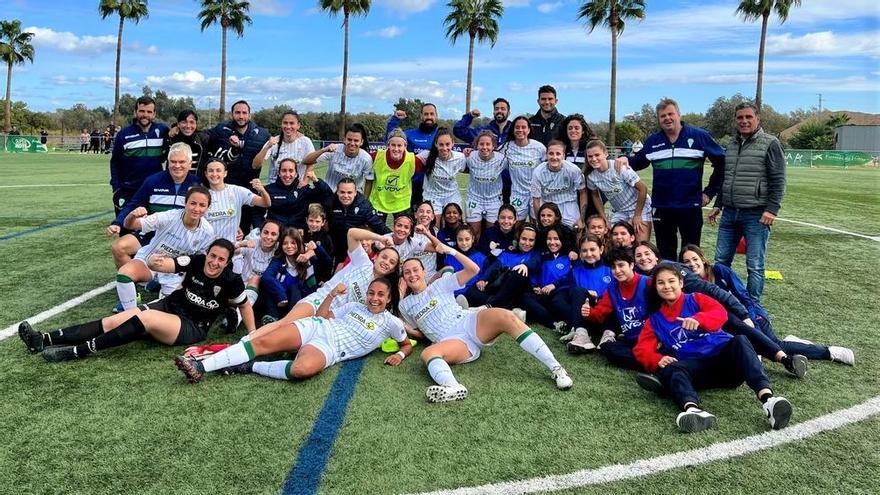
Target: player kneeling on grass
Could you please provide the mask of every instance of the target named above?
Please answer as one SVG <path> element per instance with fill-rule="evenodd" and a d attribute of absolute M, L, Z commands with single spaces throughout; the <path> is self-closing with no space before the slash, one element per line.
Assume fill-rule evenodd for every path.
<path fill-rule="evenodd" d="M 437 251 L 443 254 L 451 254 L 464 267 L 460 271 L 443 275 L 440 279 L 428 285 L 425 270 L 420 260 L 413 258 L 405 261 L 402 267 L 405 284 L 411 293 L 401 301 L 401 315 L 413 329 L 411 333 L 416 338 L 426 337 L 433 343 L 421 352 L 421 359 L 427 366 L 429 374 L 437 384 L 428 388 L 426 394 L 428 402 L 442 402 L 465 399 L 468 390 L 456 380 L 449 365 L 467 363 L 478 359 L 483 347 L 490 344 L 502 334 L 506 333 L 516 340 L 520 346 L 539 360 L 550 370 L 558 388 L 562 390 L 569 389 L 574 383 L 541 338 L 509 310 L 498 308 L 484 308 L 476 311 L 462 309 L 454 298 L 455 291 L 462 289 L 468 280 L 477 275 L 479 268 L 470 258 L 444 244 L 440 244 Z"/>
<path fill-rule="evenodd" d="M 170 258 L 154 255 L 149 258 L 150 269 L 163 273 L 185 273 L 182 286 L 165 298 L 142 306 L 129 309 L 112 316 L 46 333 L 37 332 L 25 320 L 19 327 L 19 335 L 31 353 L 42 352 L 44 358 L 51 362 L 82 358 L 102 350 L 127 344 L 148 335 L 158 342 L 168 345 L 188 345 L 204 340 L 213 321 L 221 314 L 226 306 L 236 306 L 240 309 L 245 325 L 249 332 L 255 329 L 253 313 L 245 293 L 245 288 L 240 276 L 233 272 L 229 261 L 234 251 L 233 245 L 227 240 L 217 239 L 209 247 L 207 254 Z"/>
<path fill-rule="evenodd" d="M 722 305 L 710 297 L 700 294 L 683 294 L 683 278 L 677 267 L 661 263 L 654 271 L 655 295 L 660 299 L 651 306 L 658 308 L 650 314 L 643 327 L 633 351 L 636 358 L 648 371 L 656 373 L 682 412 L 676 417 L 676 423 L 681 432 L 698 432 L 712 427 L 716 420 L 715 416 L 702 409 L 695 389 L 714 386 L 735 387 L 745 381 L 763 404 L 763 410 L 773 429 L 782 429 L 788 424 L 793 408 L 787 399 L 773 395 L 768 378 L 749 340 L 744 336 L 734 336 L 720 329 L 728 317 Z"/>
<path fill-rule="evenodd" d="M 331 305 L 336 296 L 346 294 L 345 284 L 339 284 L 330 291 L 318 308 L 317 317 L 303 318 L 288 324 L 275 326 L 272 330 L 244 338 L 239 342 L 200 361 L 188 356 L 176 356 L 175 364 L 191 383 L 199 383 L 207 372 L 222 371 L 229 373 L 254 373 L 272 378 L 285 380 L 309 378 L 339 362 L 362 357 L 376 349 L 389 337 L 398 342 L 401 350 L 385 359 L 386 364 L 397 366 L 413 351 L 402 322 L 387 310 L 392 307 L 396 288 L 387 278 L 377 278 L 368 285 L 365 304 L 351 301 L 331 312 Z M 295 360 L 265 361 L 253 361 L 256 357 L 283 351 L 296 352 Z"/>

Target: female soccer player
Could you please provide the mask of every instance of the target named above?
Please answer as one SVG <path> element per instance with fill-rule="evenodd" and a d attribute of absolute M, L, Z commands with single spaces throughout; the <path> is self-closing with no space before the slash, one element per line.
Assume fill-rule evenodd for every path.
<path fill-rule="evenodd" d="M 46 333 L 37 332 L 25 321 L 19 327 L 19 335 L 31 353 L 41 352 L 45 360 L 52 362 L 83 358 L 102 350 L 131 343 L 146 335 L 165 345 L 188 345 L 204 340 L 211 325 L 227 306 L 237 306 L 241 311 L 248 332 L 255 330 L 253 312 L 245 294 L 244 285 L 239 275 L 232 272 L 229 261 L 234 251 L 233 245 L 225 239 L 218 239 L 211 243 L 206 255 L 183 255 L 173 258 L 153 253 L 149 259 L 150 269 L 163 273 L 185 272 L 181 287 L 166 297 L 143 306 L 132 308 L 112 316 Z"/>
<path fill-rule="evenodd" d="M 698 432 L 712 427 L 716 420 L 715 416 L 702 409 L 696 389 L 715 386 L 735 388 L 744 381 L 756 393 L 772 429 L 781 429 L 788 425 L 793 408 L 786 398 L 773 395 L 770 382 L 759 360 L 755 359 L 755 350 L 745 336 L 734 336 L 720 329 L 726 320 L 726 313 L 720 303 L 703 294 L 686 294 L 682 292 L 684 283 L 678 267 L 661 263 L 654 272 L 656 294 L 660 300 L 659 308 L 648 316 L 633 350 L 637 360 L 647 371 L 657 373 L 681 411 L 676 418 L 676 424 L 682 432 Z"/>
<path fill-rule="evenodd" d="M 282 135 L 271 137 L 256 156 L 254 163 L 262 164 L 268 159 L 270 163 L 268 178 L 268 183 L 273 183 L 277 178 L 281 161 L 285 159 L 292 159 L 297 169 L 297 176 L 304 178 L 303 186 L 315 179 L 314 174 L 308 176 L 307 166 L 302 163 L 305 156 L 315 151 L 312 140 L 300 132 L 300 122 L 299 115 L 294 111 L 287 111 L 282 114 L 281 127 Z"/>
<path fill-rule="evenodd" d="M 530 321 L 534 321 L 549 328 L 555 328 L 557 332 L 564 331 L 570 310 L 568 303 L 569 295 L 569 285 L 571 277 L 571 262 L 567 252 L 563 247 L 560 229 L 551 227 L 546 230 L 544 237 L 545 241 L 544 252 L 541 258 L 539 272 L 535 278 L 536 282 L 531 290 L 523 293 L 521 303 L 522 307 L 530 317 Z"/>
<path fill-rule="evenodd" d="M 374 176 L 372 159 L 364 147 L 368 141 L 366 131 L 363 125 L 356 123 L 349 126 L 346 130 L 343 146 L 332 143 L 305 156 L 302 161 L 303 164 L 309 166 L 308 173 L 312 173 L 314 165 L 318 162 L 327 162 L 327 168 L 324 180 L 334 192 L 340 179 L 347 177 L 355 180 L 358 191 L 366 197 L 370 196 Z"/>
<path fill-rule="evenodd" d="M 315 277 L 314 267 L 308 258 L 302 256 L 305 250 L 301 235 L 297 229 L 289 227 L 284 229 L 280 243 L 273 259 L 261 276 L 261 285 L 263 292 L 261 311 L 263 315 L 262 323 L 267 324 L 277 320 L 291 308 L 291 302 L 295 303 L 316 290 L 318 283 Z"/>
<path fill-rule="evenodd" d="M 412 201 L 413 185 L 413 177 L 423 172 L 423 165 L 420 159 L 411 152 L 407 152 L 407 136 L 399 129 L 394 129 L 388 135 L 386 142 L 386 149 L 371 153 L 375 183 L 370 193 L 369 200 L 372 205 L 382 217 L 384 222 L 388 215 L 395 216 L 400 213 L 410 210 Z"/>
<path fill-rule="evenodd" d="M 852 350 L 844 347 L 818 345 L 791 335 L 780 341 L 773 329 L 767 311 L 750 297 L 741 279 L 730 267 L 722 264 L 711 264 L 697 245 L 689 244 L 684 247 L 680 256 L 680 261 L 689 267 L 696 274 L 709 282 L 713 283 L 732 294 L 741 303 L 747 308 L 750 318 L 763 333 L 781 347 L 786 353 L 802 355 L 809 359 L 835 361 L 854 366 L 854 354 Z"/>
<path fill-rule="evenodd" d="M 490 224 L 496 221 L 498 210 L 502 204 L 502 182 L 501 177 L 502 171 L 507 170 L 507 164 L 502 153 L 496 153 L 497 138 L 491 131 L 485 130 L 479 133 L 474 143 L 477 152 L 471 152 L 466 161 L 469 174 L 467 189 L 467 222 L 478 239 L 481 233 L 483 220 Z"/>
<path fill-rule="evenodd" d="M 240 248 L 238 254 L 241 258 L 242 271 L 241 276 L 246 288 L 245 292 L 252 308 L 255 304 L 259 294 L 260 278 L 275 255 L 282 227 L 276 220 L 266 220 L 260 230 L 258 239 L 246 241 L 246 245 Z"/>
<path fill-rule="evenodd" d="M 466 159 L 463 153 L 453 150 L 454 139 L 449 129 L 442 127 L 438 129 L 430 149 L 422 152 L 418 155 L 425 165 L 425 177 L 423 195 L 424 200 L 430 201 L 433 206 L 437 225 L 441 223 L 441 215 L 444 206 L 450 203 L 461 204 L 462 200 L 457 180 L 457 174 L 463 171 L 466 165 Z"/>
<path fill-rule="evenodd" d="M 612 245 L 616 247 L 620 247 L 628 249 L 632 249 L 635 242 L 637 242 L 636 232 L 632 225 L 627 220 L 621 220 L 614 223 L 610 231 L 610 240 Z"/>
<path fill-rule="evenodd" d="M 463 212 L 459 203 L 447 203 L 442 210 L 442 221 L 436 235 L 443 243 L 453 248 L 455 244 L 455 237 L 457 230 L 462 224 Z"/>
<path fill-rule="evenodd" d="M 547 144 L 547 161 L 538 166 L 534 171 L 531 189 L 533 207 L 536 213 L 542 203 L 553 202 L 557 204 L 562 213 L 563 221 L 567 226 L 578 229 L 582 228 L 587 199 L 583 172 L 574 165 L 564 159 L 564 145 L 559 141 L 554 140 Z"/>
<path fill-rule="evenodd" d="M 309 378 L 337 363 L 365 356 L 380 346 L 385 339 L 393 338 L 401 349 L 385 359 L 385 364 L 397 366 L 413 351 L 402 322 L 388 310 L 398 289 L 386 278 L 377 278 L 368 284 L 365 303 L 349 302 L 330 310 L 334 300 L 339 296 L 346 295 L 347 289 L 343 283 L 330 290 L 318 308 L 317 317 L 298 320 L 289 325 L 275 328 L 259 335 L 247 336 L 237 343 L 200 361 L 187 356 L 177 356 L 174 362 L 190 383 L 199 383 L 207 372 L 226 370 L 229 374 L 250 372 L 271 378 L 285 380 L 301 380 Z M 295 360 L 253 361 L 256 357 L 285 351 L 296 352 Z"/>
<path fill-rule="evenodd" d="M 497 256 L 502 252 L 508 250 L 515 244 L 517 229 L 517 211 L 515 207 L 511 205 L 502 205 L 499 209 L 498 216 L 498 220 L 481 235 L 479 241 L 479 250 L 487 255 Z"/>
<path fill-rule="evenodd" d="M 538 359 L 550 370 L 558 389 L 565 390 L 571 388 L 573 382 L 541 338 L 511 312 L 500 308 L 486 308 L 476 311 L 463 310 L 455 301 L 454 292 L 464 287 L 467 281 L 477 275 L 479 267 L 465 255 L 445 245 L 439 245 L 440 254 L 451 254 L 464 268 L 456 273 L 446 274 L 428 286 L 425 270 L 418 259 L 407 259 L 403 265 L 403 278 L 410 293 L 400 303 L 401 316 L 412 327 L 411 334 L 419 338 L 425 337 L 433 343 L 421 352 L 421 358 L 436 384 L 427 388 L 426 395 L 429 402 L 442 402 L 465 399 L 469 391 L 455 379 L 449 365 L 472 362 L 479 357 L 484 346 L 489 345 L 502 334 L 506 333 L 516 340 L 522 348 Z"/>
<path fill-rule="evenodd" d="M 277 181 L 267 185 L 266 189 L 271 197 L 271 205 L 267 212 L 266 218 L 275 220 L 286 226 L 292 226 L 303 230 L 307 228 L 306 219 L 309 205 L 316 203 L 329 206 L 333 199 L 333 193 L 328 185 L 323 180 L 317 179 L 306 186 L 302 184 L 301 179 L 297 172 L 297 164 L 293 159 L 285 158 L 280 161 Z"/>
<path fill-rule="evenodd" d="M 587 145 L 587 153 L 586 184 L 590 192 L 592 202 L 595 206 L 600 216 L 605 216 L 603 201 L 603 195 L 609 202 L 614 211 L 611 222 L 627 221 L 633 225 L 637 240 L 646 240 L 650 239 L 652 220 L 650 198 L 647 193 L 647 188 L 636 173 L 631 168 L 624 168 L 619 172 L 609 163 L 607 148 L 601 140 L 592 140 Z"/>
<path fill-rule="evenodd" d="M 139 282 L 148 282 L 153 279 L 154 273 L 147 265 L 147 259 L 152 253 L 173 257 L 203 253 L 216 237 L 213 227 L 203 216 L 210 206 L 211 198 L 209 190 L 202 186 L 193 186 L 186 192 L 184 210 L 173 210 L 147 215 L 147 210 L 142 207 L 137 208 L 127 215 L 124 221 L 124 227 L 130 230 L 139 230 L 144 233 L 157 232 L 150 243 L 138 250 L 134 258 L 119 269 L 117 273 L 117 293 L 123 310 L 135 308 L 137 295 L 135 284 Z M 157 277 L 162 286 L 161 293 L 167 295 L 176 289 L 182 278 L 173 272 L 165 272 Z"/>
<path fill-rule="evenodd" d="M 439 242 L 435 236 L 421 224 L 416 228 L 414 217 L 408 213 L 402 213 L 395 218 L 392 233 L 385 235 L 392 240 L 394 249 L 398 252 L 400 259 L 418 258 L 422 260 L 430 280 L 437 273 L 437 262 L 434 241 Z"/>
<path fill-rule="evenodd" d="M 531 196 L 530 191 L 533 173 L 534 169 L 541 163 L 545 161 L 546 147 L 540 142 L 529 138 L 530 124 L 526 116 L 518 116 L 512 122 L 507 139 L 501 149 L 511 175 L 511 188 L 510 203 L 515 209 L 516 220 L 521 222 L 527 220 L 531 215 Z"/>
<path fill-rule="evenodd" d="M 250 184 L 260 195 L 256 195 L 246 188 L 231 184 L 225 184 L 225 178 L 227 174 L 226 163 L 214 159 L 206 165 L 205 176 L 211 195 L 211 204 L 205 216 L 214 229 L 217 238 L 223 238 L 235 243 L 238 237 L 239 227 L 243 206 L 254 206 L 266 208 L 271 207 L 271 198 L 259 179 L 253 179 Z"/>

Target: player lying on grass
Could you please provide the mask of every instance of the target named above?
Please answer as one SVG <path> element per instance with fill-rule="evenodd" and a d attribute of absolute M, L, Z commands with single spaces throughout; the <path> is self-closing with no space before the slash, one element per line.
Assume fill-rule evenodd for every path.
<path fill-rule="evenodd" d="M 713 264 L 708 261 L 700 248 L 692 243 L 684 247 L 680 255 L 680 261 L 688 266 L 692 271 L 706 280 L 717 285 L 730 293 L 747 308 L 750 318 L 763 333 L 782 348 L 786 353 L 804 355 L 807 359 L 835 361 L 854 366 L 854 354 L 852 350 L 844 347 L 818 345 L 791 335 L 780 341 L 773 329 L 767 311 L 750 297 L 743 282 L 736 273 L 729 267 L 719 263 Z"/>
<path fill-rule="evenodd" d="M 702 409 L 696 389 L 719 386 L 735 388 L 745 381 L 763 404 L 764 412 L 773 430 L 787 427 L 793 408 L 787 399 L 773 395 L 770 382 L 748 339 L 742 335 L 734 336 L 720 329 L 727 319 L 726 312 L 719 302 L 702 294 L 686 294 L 682 293 L 684 282 L 678 267 L 665 263 L 658 266 L 654 272 L 655 289 L 652 295 L 660 299 L 652 303 L 652 311 L 645 322 L 633 351 L 638 362 L 650 372 L 656 373 L 681 411 L 676 418 L 676 423 L 681 432 L 698 432 L 713 427 L 717 417 Z"/>
<path fill-rule="evenodd" d="M 31 353 L 41 352 L 46 360 L 52 362 L 83 358 L 102 350 L 131 343 L 147 335 L 158 342 L 168 345 L 188 345 L 204 340 L 213 321 L 229 306 L 238 306 L 249 333 L 255 329 L 253 312 L 247 300 L 244 285 L 240 276 L 232 271 L 229 261 L 234 251 L 233 245 L 227 240 L 217 239 L 210 246 L 206 255 L 180 256 L 174 259 L 153 254 L 149 260 L 150 269 L 163 273 L 185 273 L 181 287 L 166 297 L 148 304 L 130 309 L 115 315 L 45 333 L 36 332 L 27 321 L 20 323 L 18 334 Z"/>
<path fill-rule="evenodd" d="M 463 268 L 459 272 L 445 274 L 438 280 L 428 285 L 425 270 L 420 260 L 414 258 L 406 260 L 402 267 L 402 276 L 407 288 L 411 293 L 400 302 L 400 312 L 405 321 L 411 326 L 410 333 L 416 338 L 426 338 L 433 343 L 421 352 L 421 359 L 427 366 L 430 376 L 438 384 L 428 387 L 426 395 L 429 402 L 442 402 L 465 399 L 468 393 L 467 389 L 456 380 L 450 368 L 450 364 L 464 364 L 475 360 L 480 356 L 483 347 L 490 344 L 502 334 L 506 333 L 516 340 L 521 347 L 540 361 L 550 370 L 558 388 L 564 391 L 572 386 L 572 380 L 540 337 L 508 310 L 499 308 L 484 308 L 477 311 L 462 309 L 454 298 L 454 293 L 465 286 L 467 281 L 477 275 L 479 267 L 465 255 L 441 243 L 438 247 L 438 253 L 453 255 Z"/>
<path fill-rule="evenodd" d="M 393 338 L 401 349 L 385 359 L 385 363 L 396 367 L 413 351 L 402 322 L 388 310 L 394 308 L 393 299 L 397 290 L 387 278 L 378 278 L 369 283 L 365 303 L 349 302 L 331 311 L 335 297 L 347 294 L 345 284 L 339 284 L 330 291 L 319 306 L 316 317 L 300 319 L 290 324 L 276 327 L 259 335 L 246 336 L 239 342 L 200 361 L 191 357 L 177 356 L 174 362 L 190 383 L 197 383 L 210 371 L 223 371 L 230 373 L 254 373 L 271 378 L 287 380 L 309 378 L 339 362 L 362 357 L 379 347 L 386 338 Z M 256 357 L 285 351 L 296 352 L 295 360 L 253 361 Z"/>

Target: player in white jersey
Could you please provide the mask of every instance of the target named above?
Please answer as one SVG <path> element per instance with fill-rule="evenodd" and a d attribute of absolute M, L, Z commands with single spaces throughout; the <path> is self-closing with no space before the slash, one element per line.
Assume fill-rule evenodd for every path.
<path fill-rule="evenodd" d="M 425 177 L 423 193 L 423 199 L 431 202 L 434 209 L 436 224 L 440 225 L 443 207 L 450 203 L 462 204 L 462 200 L 457 178 L 457 174 L 465 170 L 466 164 L 466 159 L 463 153 L 452 150 L 454 142 L 452 134 L 447 128 L 439 128 L 430 149 L 426 151 L 422 151 L 418 156 L 425 165 Z"/>
<path fill-rule="evenodd" d="M 257 239 L 252 239 L 250 235 L 243 241 L 237 255 L 240 259 L 239 263 L 241 267 L 241 277 L 246 287 L 245 291 L 249 302 L 253 306 L 258 296 L 260 278 L 274 256 L 277 247 L 282 226 L 279 222 L 270 219 L 265 221 L 258 234 Z M 256 228 L 253 232 L 257 232 Z"/>
<path fill-rule="evenodd" d="M 583 218 L 587 203 L 586 187 L 583 172 L 574 165 L 564 160 L 565 147 L 561 141 L 553 140 L 547 145 L 547 162 L 541 164 L 534 170 L 531 188 L 532 200 L 534 211 L 537 212 L 541 204 L 549 202 L 557 203 L 561 211 L 564 224 L 575 229 L 582 229 L 584 225 Z"/>
<path fill-rule="evenodd" d="M 282 114 L 281 126 L 282 134 L 270 138 L 255 158 L 254 163 L 264 164 L 267 160 L 270 164 L 269 168 L 268 183 L 270 184 L 276 181 L 281 161 L 285 159 L 293 159 L 297 169 L 297 176 L 303 178 L 317 180 L 313 173 L 311 177 L 307 176 L 307 166 L 301 162 L 306 155 L 315 151 L 312 140 L 300 132 L 300 122 L 299 115 L 294 111 L 287 111 Z"/>
<path fill-rule="evenodd" d="M 600 196 L 600 192 L 604 194 L 614 211 L 611 220 L 612 224 L 622 221 L 630 222 L 635 231 L 637 241 L 650 239 L 652 221 L 651 202 L 645 185 L 631 168 L 625 167 L 618 171 L 613 165 L 613 160 L 609 160 L 605 144 L 598 139 L 587 143 L 587 164 L 592 170 L 586 175 L 586 183 L 599 214 L 605 216 L 603 201 Z"/>
<path fill-rule="evenodd" d="M 314 165 L 318 162 L 326 163 L 328 167 L 325 175 L 324 180 L 334 192 L 340 179 L 346 177 L 354 180 L 358 191 L 368 198 L 371 192 L 374 176 L 373 161 L 368 152 L 362 148 L 366 140 L 366 132 L 361 124 L 352 124 L 346 131 L 343 147 L 333 143 L 305 156 L 302 162 L 309 167 L 307 174 L 313 172 Z"/>
<path fill-rule="evenodd" d="M 497 137 L 490 131 L 486 130 L 479 133 L 474 144 L 477 152 L 471 152 L 466 161 L 469 174 L 469 179 L 467 187 L 467 207 L 466 220 L 474 232 L 478 239 L 482 229 L 483 218 L 490 224 L 497 220 L 498 211 L 502 203 L 502 185 L 501 174 L 507 167 L 502 153 L 494 152 L 497 145 Z"/>
<path fill-rule="evenodd" d="M 405 260 L 402 267 L 402 276 L 410 293 L 400 302 L 400 313 L 409 327 L 408 331 L 413 336 L 428 339 L 433 343 L 422 351 L 421 359 L 427 366 L 430 376 L 438 384 L 428 387 L 426 395 L 429 402 L 442 402 L 465 399 L 468 393 L 467 389 L 456 380 L 450 368 L 451 364 L 469 363 L 479 357 L 483 347 L 490 344 L 502 334 L 506 333 L 516 340 L 522 348 L 538 359 L 550 370 L 558 388 L 564 391 L 572 386 L 572 380 L 540 337 L 508 310 L 499 308 L 485 308 L 475 311 L 463 310 L 454 299 L 454 292 L 463 288 L 467 282 L 479 273 L 479 267 L 467 256 L 441 243 L 437 250 L 442 254 L 451 254 L 464 268 L 456 273 L 448 273 L 429 285 L 423 267 L 418 259 Z"/>
<path fill-rule="evenodd" d="M 541 142 L 529 138 L 530 124 L 527 118 L 522 115 L 513 120 L 510 134 L 501 151 L 504 155 L 511 179 L 511 188 L 510 203 L 516 210 L 516 217 L 518 221 L 524 221 L 534 216 L 531 212 L 531 187 L 534 169 L 545 160 L 546 148 Z"/>
<path fill-rule="evenodd" d="M 440 242 L 428 229 L 421 225 L 414 226 L 415 222 L 413 216 L 408 213 L 403 213 L 395 217 L 392 232 L 384 236 L 392 240 L 394 249 L 398 252 L 400 259 L 419 258 L 425 267 L 429 281 L 437 273 L 436 254 L 436 243 Z M 433 261 L 433 265 L 428 264 Z"/>
<path fill-rule="evenodd" d="M 225 183 L 225 178 L 227 174 L 226 165 L 223 161 L 214 160 L 206 164 L 205 177 L 209 187 L 211 196 L 211 203 L 205 217 L 211 224 L 217 238 L 223 238 L 235 243 L 238 239 L 239 226 L 243 206 L 256 206 L 264 208 L 271 206 L 271 198 L 259 179 L 253 179 L 250 186 L 259 192 L 259 197 L 244 187 Z M 235 267 L 240 271 L 241 266 Z"/>
<path fill-rule="evenodd" d="M 250 335 L 233 345 L 200 361 L 190 357 L 178 356 L 175 360 L 176 365 L 185 375 L 190 383 L 198 383 L 208 371 L 224 371 L 230 374 L 250 372 L 277 379 L 306 379 L 339 362 L 359 358 L 375 350 L 388 338 L 394 339 L 400 346 L 400 350 L 385 359 L 385 364 L 397 366 L 413 351 L 402 322 L 387 310 L 397 289 L 387 278 L 377 278 L 371 282 L 367 289 L 366 304 L 355 302 L 346 303 L 335 310 L 330 309 L 336 296 L 346 295 L 346 287 L 342 284 L 335 287 L 324 299 L 318 310 L 317 316 L 298 320 L 288 328 L 279 328 L 261 335 Z M 256 357 L 285 351 L 296 352 L 296 359 L 269 362 L 253 361 Z"/>
<path fill-rule="evenodd" d="M 116 278 L 117 291 L 122 311 L 136 307 L 137 297 L 135 283 L 151 281 L 155 274 L 147 266 L 147 257 L 154 253 L 171 257 L 204 253 L 215 237 L 213 228 L 203 216 L 209 207 L 211 199 L 210 192 L 204 186 L 195 186 L 189 189 L 185 197 L 185 206 L 183 210 L 173 210 L 147 215 L 147 210 L 142 207 L 137 208 L 127 215 L 124 221 L 124 227 L 130 230 L 139 230 L 145 233 L 156 232 L 151 242 L 138 250 L 134 258 L 119 269 Z M 174 291 L 183 278 L 177 274 L 163 274 L 158 278 L 162 286 L 161 293 L 167 295 Z"/>
<path fill-rule="evenodd" d="M 273 330 L 277 327 L 290 328 L 291 323 L 300 319 L 314 316 L 322 302 L 332 289 L 340 284 L 344 284 L 348 289 L 345 297 L 334 299 L 333 311 L 347 302 L 365 302 L 367 288 L 373 279 L 381 277 L 395 278 L 399 265 L 399 254 L 391 247 L 392 241 L 388 238 L 363 229 L 351 228 L 347 234 L 350 262 L 315 292 L 299 301 L 281 320 L 265 325 L 256 331 L 258 335 Z M 381 242 L 385 245 L 372 262 L 360 242 L 361 241 Z"/>

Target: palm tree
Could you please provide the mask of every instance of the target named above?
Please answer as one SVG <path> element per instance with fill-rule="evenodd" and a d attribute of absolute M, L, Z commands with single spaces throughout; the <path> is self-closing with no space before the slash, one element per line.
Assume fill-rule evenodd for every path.
<path fill-rule="evenodd" d="M 219 120 L 224 120 L 225 104 L 227 59 L 227 31 L 230 27 L 239 38 L 243 36 L 245 25 L 252 25 L 252 19 L 247 15 L 250 5 L 248 1 L 224 0 L 200 0 L 202 9 L 197 16 L 201 21 L 201 32 L 214 24 L 219 23 L 222 29 L 221 83 L 220 88 L 220 99 Z"/>
<path fill-rule="evenodd" d="M 741 15 L 744 21 L 749 22 L 756 20 L 760 18 L 762 22 L 758 64 L 755 104 L 760 111 L 762 103 L 762 91 L 764 67 L 765 46 L 769 17 L 774 10 L 782 24 L 786 21 L 792 7 L 800 6 L 802 0 L 742 0 L 736 10 L 737 14 Z"/>
<path fill-rule="evenodd" d="M 7 63 L 7 79 L 5 101 L 5 112 L 4 127 L 7 134 L 11 129 L 11 82 L 13 65 L 22 64 L 27 60 L 33 63 L 34 53 L 34 47 L 30 42 L 35 33 L 21 32 L 21 20 L 0 21 L 0 59 Z"/>
<path fill-rule="evenodd" d="M 344 18 L 343 22 L 344 38 L 343 70 L 340 109 L 340 120 L 339 137 L 343 140 L 346 126 L 346 99 L 348 76 L 349 32 L 349 19 L 350 15 L 361 16 L 366 16 L 369 12 L 371 0 L 320 0 L 320 9 L 335 17 L 342 10 Z"/>
<path fill-rule="evenodd" d="M 586 21 L 589 33 L 592 33 L 595 28 L 601 25 L 608 27 L 611 32 L 611 72 L 610 95 L 609 124 L 607 140 L 610 146 L 617 145 L 615 140 L 616 110 L 617 41 L 624 29 L 626 20 L 635 19 L 642 20 L 646 17 L 644 0 L 594 0 L 585 3 L 578 9 L 578 18 Z"/>
<path fill-rule="evenodd" d="M 146 0 L 100 0 L 98 8 L 100 14 L 103 20 L 116 13 L 119 17 L 119 21 L 116 52 L 115 81 L 115 89 L 113 111 L 114 109 L 114 123 L 116 117 L 120 112 L 118 106 L 120 95 L 120 72 L 122 37 L 124 24 L 126 19 L 133 21 L 136 25 L 142 19 L 148 17 L 148 9 Z"/>
<path fill-rule="evenodd" d="M 451 10 L 444 20 L 444 25 L 447 29 L 446 36 L 451 44 L 455 44 L 458 38 L 465 34 L 469 35 L 469 50 L 466 89 L 466 113 L 471 110 L 472 83 L 475 40 L 481 43 L 488 42 L 493 48 L 497 41 L 499 30 L 498 21 L 505 10 L 501 0 L 451 0 L 447 5 Z"/>

